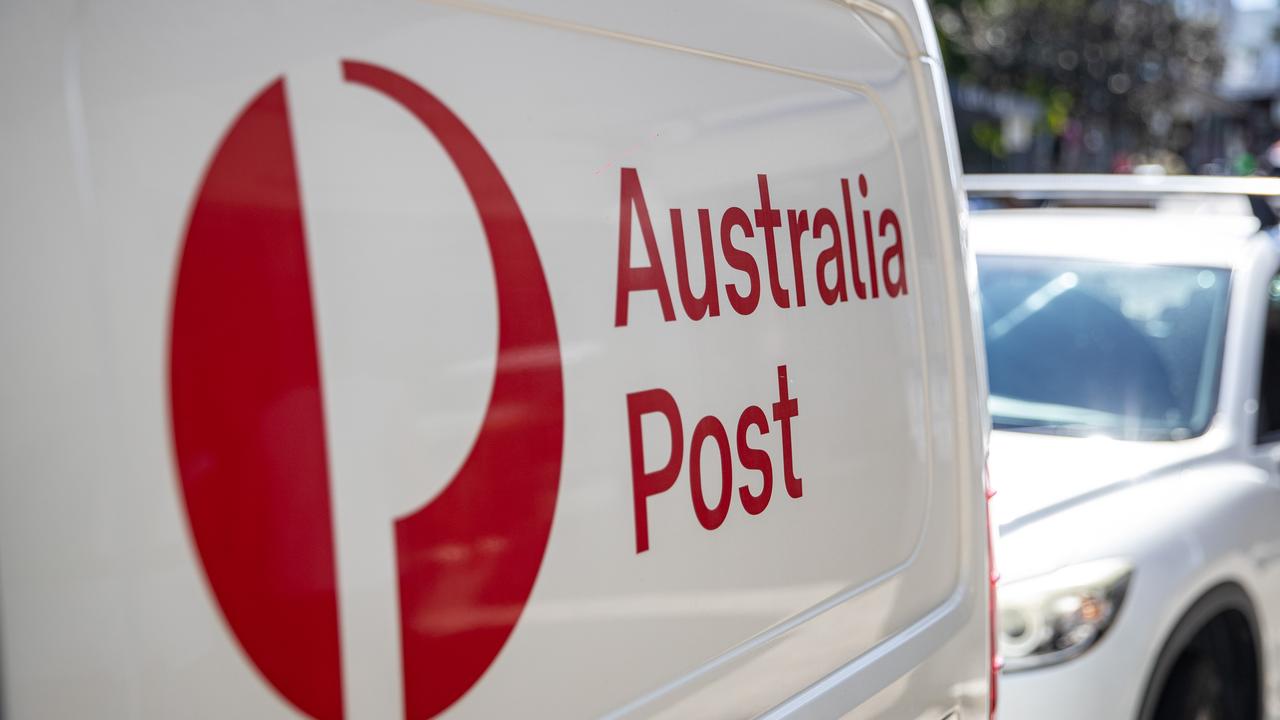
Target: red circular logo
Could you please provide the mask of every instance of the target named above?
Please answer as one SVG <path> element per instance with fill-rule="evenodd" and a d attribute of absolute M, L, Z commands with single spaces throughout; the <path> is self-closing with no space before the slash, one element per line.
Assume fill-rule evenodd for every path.
<path fill-rule="evenodd" d="M 335 552 L 322 391 L 299 187 L 283 79 L 276 80 L 253 99 L 229 128 L 211 160 L 190 212 L 177 278 L 171 327 L 170 386 L 174 447 L 189 524 L 209 584 L 232 632 L 263 676 L 291 703 L 315 718 L 340 718 L 343 707 Z M 496 164 L 463 122 L 432 94 L 404 76 L 374 65 L 346 60 L 343 78 L 400 105 L 441 143 L 473 198 L 487 241 L 497 290 L 498 340 L 495 377 L 486 414 L 464 464 L 442 493 L 421 508 L 394 521 L 406 717 L 429 718 L 449 707 L 479 679 L 505 644 L 525 606 L 546 550 L 558 489 L 563 442 L 563 390 L 559 342 L 545 275 L 524 217 Z M 484 540 L 489 550 L 461 563 L 439 547 L 477 544 Z"/>

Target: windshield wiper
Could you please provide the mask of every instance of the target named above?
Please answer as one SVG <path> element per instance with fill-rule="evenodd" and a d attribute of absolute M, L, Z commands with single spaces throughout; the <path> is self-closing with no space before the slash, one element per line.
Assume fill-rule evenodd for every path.
<path fill-rule="evenodd" d="M 1015 431 L 1036 432 L 1046 434 L 1073 435 L 1080 435 L 1098 433 L 1111 434 L 1103 429 L 1083 423 L 1069 423 L 1037 420 L 1031 419 L 1005 420 L 998 420 L 993 418 L 993 429 Z"/>

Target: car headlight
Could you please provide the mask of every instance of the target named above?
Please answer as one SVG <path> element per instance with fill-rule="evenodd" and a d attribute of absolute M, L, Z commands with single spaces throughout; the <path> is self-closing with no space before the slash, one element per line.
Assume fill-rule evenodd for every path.
<path fill-rule="evenodd" d="M 1010 672 L 1060 663 L 1078 656 L 1095 644 L 1109 629 L 1123 601 L 1133 570 L 1131 564 L 1121 560 L 1109 559 L 1069 566 L 1049 573 L 998 587 L 999 631 L 998 647 L 1005 661 L 1005 671 Z"/>

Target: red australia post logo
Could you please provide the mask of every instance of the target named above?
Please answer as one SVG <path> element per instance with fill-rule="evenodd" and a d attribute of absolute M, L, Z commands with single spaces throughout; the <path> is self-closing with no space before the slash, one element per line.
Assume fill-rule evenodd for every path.
<path fill-rule="evenodd" d="M 321 376 L 302 207 L 284 81 L 278 78 L 248 103 L 215 149 L 194 201 L 183 244 L 172 310 L 170 384 L 173 439 L 182 494 L 194 543 L 212 592 L 235 638 L 267 682 L 299 709 L 315 718 L 341 718 L 344 710 L 334 529 Z M 497 293 L 498 339 L 495 376 L 486 413 L 465 462 L 440 495 L 394 522 L 406 717 L 430 718 L 452 705 L 481 677 L 507 641 L 528 600 L 546 549 L 560 478 L 564 429 L 562 372 L 557 331 L 545 275 L 524 217 L 497 165 L 463 121 L 430 92 L 402 75 L 368 63 L 345 61 L 343 79 L 410 113 L 440 142 L 472 197 L 487 240 Z M 473 544 L 499 537 L 501 549 L 458 562 L 436 548 Z M 421 618 L 482 616 L 484 623 L 422 622 Z M 518 361 L 532 353 L 548 360 L 535 364 Z M 519 424 L 495 420 L 519 416 Z"/>

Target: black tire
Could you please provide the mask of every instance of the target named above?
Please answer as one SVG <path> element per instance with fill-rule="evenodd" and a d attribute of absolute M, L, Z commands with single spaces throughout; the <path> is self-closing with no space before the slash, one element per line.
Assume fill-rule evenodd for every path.
<path fill-rule="evenodd" d="M 1215 587 L 1190 608 L 1171 634 L 1152 671 L 1139 715 L 1140 720 L 1258 720 L 1262 709 L 1257 624 L 1250 600 L 1239 586 L 1231 584 Z"/>
<path fill-rule="evenodd" d="M 1226 720 L 1228 711 L 1224 700 L 1225 683 L 1220 670 L 1212 660 L 1197 653 L 1188 652 L 1176 663 L 1168 679 L 1155 714 L 1156 720 Z"/>

